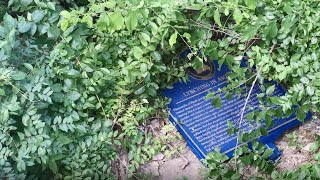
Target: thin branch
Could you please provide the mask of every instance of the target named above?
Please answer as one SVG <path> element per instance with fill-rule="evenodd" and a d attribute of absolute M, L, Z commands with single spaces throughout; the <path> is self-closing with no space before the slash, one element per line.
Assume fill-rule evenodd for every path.
<path fill-rule="evenodd" d="M 256 73 L 250 77 L 236 86 L 229 89 L 227 89 L 227 93 L 237 88 L 238 88 L 244 84 L 249 81 L 258 74 Z M 215 95 L 224 91 L 220 89 L 221 90 L 216 91 L 213 95 Z"/>
<path fill-rule="evenodd" d="M 238 147 L 240 134 L 241 132 L 241 128 L 244 116 L 245 111 L 252 92 L 255 85 L 261 72 L 263 66 L 261 66 L 258 70 L 255 78 L 252 84 L 248 94 L 245 101 L 244 105 L 241 111 L 240 121 L 239 126 L 239 130 L 237 134 L 237 137 L 236 148 L 234 152 L 236 153 Z M 235 156 L 235 166 L 237 162 L 237 156 Z M 237 171 L 237 168 L 236 169 Z"/>
<path fill-rule="evenodd" d="M 124 111 L 120 109 L 122 108 L 119 108 L 116 115 L 113 120 L 112 130 L 114 128 L 115 124 L 116 124 L 122 127 L 122 125 L 121 124 L 117 122 L 120 115 L 120 114 Z M 121 107 L 122 105 L 121 101 L 122 103 L 122 96 L 123 96 L 121 93 L 120 100 L 118 103 L 118 106 Z"/>
<path fill-rule="evenodd" d="M 252 40 L 252 41 L 247 47 L 245 50 L 245 52 L 247 52 L 249 48 L 253 46 L 257 39 L 255 38 L 253 39 Z M 249 42 L 250 42 L 250 41 L 249 40 Z"/>
<path fill-rule="evenodd" d="M 184 155 L 179 152 L 179 150 L 176 150 L 176 151 L 179 155 L 182 159 L 183 158 L 186 163 L 187 164 L 183 166 L 185 167 L 182 167 L 182 169 L 186 169 L 184 168 L 190 164 L 190 162 Z M 177 148 L 175 148 L 170 144 L 169 143 L 167 144 L 169 148 L 174 150 Z"/>
<path fill-rule="evenodd" d="M 202 24 L 191 19 L 189 20 L 191 21 L 196 24 L 190 24 L 198 27 L 201 27 L 215 32 L 224 34 L 234 38 L 240 39 L 242 37 L 238 34 L 233 35 L 225 31 L 227 30 L 223 29 L 217 29 L 213 27 Z"/>
<path fill-rule="evenodd" d="M 191 53 L 193 54 L 192 47 L 187 43 L 183 37 L 175 27 L 171 26 L 170 27 L 172 28 L 176 31 L 179 36 L 188 47 Z"/>
<path fill-rule="evenodd" d="M 223 28 L 224 30 L 226 26 L 228 21 L 231 16 L 231 13 L 227 18 L 223 26 Z M 224 35 L 224 39 L 226 36 L 227 35 Z"/>
<path fill-rule="evenodd" d="M 120 157 L 117 158 L 119 161 L 127 170 L 128 171 L 137 179 L 140 179 L 135 175 L 136 174 L 132 172 L 128 167 L 120 158 Z"/>

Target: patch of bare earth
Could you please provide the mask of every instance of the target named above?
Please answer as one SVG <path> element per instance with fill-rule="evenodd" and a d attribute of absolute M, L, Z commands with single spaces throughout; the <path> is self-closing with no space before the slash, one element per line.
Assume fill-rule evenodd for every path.
<path fill-rule="evenodd" d="M 310 148 L 315 139 L 316 135 L 320 135 L 320 123 L 319 119 L 315 120 L 310 120 L 304 123 L 298 127 L 291 130 L 285 133 L 276 143 L 277 146 L 282 152 L 281 158 L 277 165 L 279 171 L 289 170 L 293 170 L 304 164 L 313 163 L 313 156 L 314 152 L 312 152 Z"/>
<path fill-rule="evenodd" d="M 139 171 L 140 173 L 153 174 L 151 179 L 158 180 L 175 180 L 179 179 L 198 180 L 204 179 L 203 171 L 206 171 L 205 166 L 200 161 L 186 145 L 184 140 L 180 140 L 174 143 L 169 143 L 169 147 L 174 150 L 179 148 L 179 146 L 183 146 L 183 150 L 177 151 L 172 156 L 168 157 L 161 153 L 154 157 L 152 161 L 142 166 Z M 304 164 L 313 162 L 312 157 L 313 152 L 311 152 L 310 147 L 315 138 L 316 134 L 320 135 L 320 120 L 311 120 L 283 134 L 276 142 L 277 147 L 282 151 L 281 159 L 277 163 L 277 169 L 280 171 L 289 170 L 293 170 Z M 248 177 L 258 171 L 254 168 L 244 168 L 244 177 Z M 169 133 L 177 133 L 176 131 Z M 160 135 L 158 131 L 156 135 Z"/>

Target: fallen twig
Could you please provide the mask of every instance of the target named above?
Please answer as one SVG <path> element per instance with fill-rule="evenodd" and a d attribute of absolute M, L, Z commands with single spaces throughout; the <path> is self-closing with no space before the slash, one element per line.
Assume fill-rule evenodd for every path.
<path fill-rule="evenodd" d="M 244 116 L 245 110 L 249 100 L 254 87 L 257 81 L 262 69 L 262 65 L 258 70 L 256 74 L 256 76 L 252 84 L 247 96 L 243 107 L 241 111 L 240 121 L 239 126 L 239 130 L 237 134 L 237 137 L 236 148 L 234 152 L 238 151 L 237 150 L 238 145 L 239 143 L 239 139 L 241 131 L 241 128 Z M 235 166 L 237 162 L 237 156 L 235 156 Z M 236 169 L 237 171 L 237 168 Z"/>

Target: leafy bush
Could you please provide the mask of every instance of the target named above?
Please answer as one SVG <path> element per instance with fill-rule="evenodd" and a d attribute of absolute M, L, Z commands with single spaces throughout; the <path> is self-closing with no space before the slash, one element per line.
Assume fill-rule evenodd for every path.
<path fill-rule="evenodd" d="M 1 84 L 0 88 L 1 102 L 1 112 L 0 177 L 12 179 L 31 177 L 43 178 L 53 174 L 54 178 L 75 179 L 92 178 L 104 179 L 112 177 L 112 164 L 119 160 L 120 166 L 127 166 L 127 171 L 133 172 L 144 162 L 157 152 L 159 147 L 150 142 L 151 134 L 142 128 L 147 119 L 155 114 L 162 113 L 166 100 L 158 97 L 158 90 L 185 75 L 172 48 L 175 39 L 169 36 L 175 31 L 173 26 L 179 14 L 176 3 L 162 5 L 156 2 L 130 1 L 125 2 L 107 1 L 89 1 L 86 6 L 67 2 L 30 0 L 18 1 L 10 0 L 7 5 L 7 11 L 2 18 L 1 27 L 0 56 L 1 66 L 0 70 Z M 128 155 L 129 164 L 122 163 L 118 155 L 123 151 Z"/>

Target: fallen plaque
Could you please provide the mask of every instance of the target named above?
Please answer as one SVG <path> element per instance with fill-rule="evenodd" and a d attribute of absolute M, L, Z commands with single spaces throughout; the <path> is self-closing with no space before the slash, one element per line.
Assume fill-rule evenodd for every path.
<path fill-rule="evenodd" d="M 209 92 L 215 91 L 227 85 L 227 79 L 226 74 L 229 70 L 224 64 L 219 71 L 217 61 L 204 62 L 204 67 L 199 70 L 189 70 L 189 79 L 187 83 L 182 82 L 178 82 L 174 84 L 172 89 L 163 90 L 163 94 L 172 100 L 168 106 L 169 110 L 169 120 L 175 125 L 178 130 L 186 140 L 188 145 L 199 159 L 204 159 L 206 155 L 217 147 L 219 147 L 221 152 L 231 157 L 237 145 L 237 134 L 229 135 L 227 132 L 228 127 L 227 120 L 235 124 L 240 119 L 241 111 L 245 102 L 246 96 L 235 97 L 230 100 L 224 99 L 221 95 L 222 104 L 222 108 L 215 108 L 211 105 L 212 100 L 206 100 L 205 97 Z M 291 128 L 296 126 L 301 123 L 297 118 L 295 114 L 287 118 L 279 118 L 273 119 L 273 126 L 268 129 L 268 136 L 263 136 L 258 140 L 263 143 L 268 147 L 275 149 L 269 159 L 276 160 L 280 157 L 280 152 L 274 144 L 276 139 L 284 132 Z M 250 97 L 249 106 L 254 106 L 259 105 L 257 94 L 262 93 L 258 84 L 253 89 Z M 286 90 L 281 85 L 276 85 L 273 95 L 280 96 L 285 94 Z M 241 125 L 242 131 L 246 132 L 251 131 L 252 127 L 244 119 Z M 188 52 L 183 52 L 181 56 L 185 58 Z M 252 111 L 246 108 L 244 115 Z M 309 112 L 307 119 L 312 116 Z"/>

